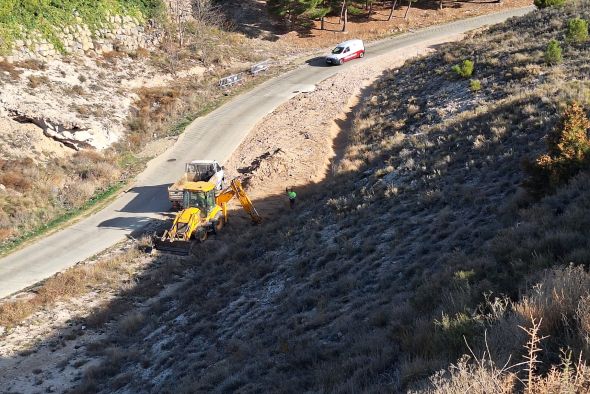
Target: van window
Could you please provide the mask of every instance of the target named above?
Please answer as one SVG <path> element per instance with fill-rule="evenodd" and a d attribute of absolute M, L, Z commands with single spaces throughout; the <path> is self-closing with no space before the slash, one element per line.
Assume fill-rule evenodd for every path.
<path fill-rule="evenodd" d="M 343 52 L 344 48 L 339 46 L 335 48 L 332 52 L 334 54 L 339 54 Z"/>
<path fill-rule="evenodd" d="M 343 53 L 346 53 L 350 51 L 350 48 L 347 47 L 344 51 Z"/>

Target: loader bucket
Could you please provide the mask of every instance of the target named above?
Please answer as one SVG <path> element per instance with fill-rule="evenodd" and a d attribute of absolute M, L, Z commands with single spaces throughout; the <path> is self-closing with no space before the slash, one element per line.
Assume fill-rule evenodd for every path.
<path fill-rule="evenodd" d="M 193 241 L 174 240 L 176 241 L 164 240 L 160 237 L 155 236 L 153 239 L 153 247 L 157 250 L 163 252 L 177 255 L 188 256 L 190 253 Z"/>

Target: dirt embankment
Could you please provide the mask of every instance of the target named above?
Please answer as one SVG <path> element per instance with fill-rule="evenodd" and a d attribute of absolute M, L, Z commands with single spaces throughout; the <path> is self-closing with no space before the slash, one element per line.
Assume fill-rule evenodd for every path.
<path fill-rule="evenodd" d="M 401 66 L 407 59 L 432 52 L 434 46 L 442 42 L 452 41 L 461 39 L 462 35 L 456 35 L 435 40 L 407 49 L 395 51 L 369 60 L 365 59 L 355 60 L 346 68 L 334 76 L 320 83 L 311 92 L 303 92 L 279 107 L 260 122 L 246 139 L 232 155 L 225 166 L 230 177 L 240 177 L 244 180 L 253 199 L 262 200 L 270 196 L 283 194 L 286 187 L 298 187 L 313 182 L 320 182 L 336 168 L 339 157 L 347 139 L 346 131 L 352 126 L 355 108 L 370 97 L 371 92 L 368 88 L 385 70 Z"/>

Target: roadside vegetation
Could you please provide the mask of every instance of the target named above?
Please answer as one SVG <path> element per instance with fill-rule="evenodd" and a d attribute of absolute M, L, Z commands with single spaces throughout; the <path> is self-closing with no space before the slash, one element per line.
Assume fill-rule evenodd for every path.
<path fill-rule="evenodd" d="M 57 33 L 57 29 L 77 24 L 81 21 L 93 29 L 100 28 L 101 24 L 108 23 L 106 17 L 116 15 L 130 15 L 142 21 L 153 18 L 163 18 L 165 13 L 164 3 L 160 0 L 101 0 L 90 2 L 79 0 L 60 0 L 56 1 L 38 0 L 3 0 L 0 4 L 0 54 L 6 53 L 12 47 L 14 40 L 23 38 L 23 33 L 36 31 L 59 49 L 63 48 Z"/>
<path fill-rule="evenodd" d="M 188 281 L 163 304 L 129 336 L 114 336 L 107 341 L 131 352 L 142 351 L 151 361 L 149 367 L 128 359 L 100 377 L 88 375 L 82 386 L 107 392 L 115 389 L 188 392 L 203 391 L 347 391 L 490 392 L 524 392 L 586 391 L 589 378 L 587 367 L 590 278 L 588 273 L 590 200 L 588 121 L 590 85 L 578 76 L 585 72 L 589 57 L 586 45 L 566 40 L 569 19 L 590 19 L 587 1 L 556 8 L 548 8 L 474 34 L 461 43 L 442 46 L 436 53 L 408 63 L 398 70 L 386 72 L 359 109 L 343 158 L 333 166 L 333 178 L 298 190 L 298 207 L 277 209 L 270 219 L 255 229 L 229 226 L 221 239 L 202 244 Z M 562 63 L 547 63 L 544 52 L 553 38 L 562 45 Z M 462 77 L 452 67 L 471 60 L 469 76 Z M 481 84 L 473 89 L 475 77 Z"/>

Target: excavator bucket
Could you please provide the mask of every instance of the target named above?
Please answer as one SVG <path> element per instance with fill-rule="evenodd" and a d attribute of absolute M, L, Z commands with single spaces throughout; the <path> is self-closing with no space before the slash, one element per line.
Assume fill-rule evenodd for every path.
<path fill-rule="evenodd" d="M 185 256 L 189 255 L 194 241 L 176 240 L 165 239 L 164 237 L 155 235 L 153 237 L 153 248 L 159 251 L 177 255 Z"/>

